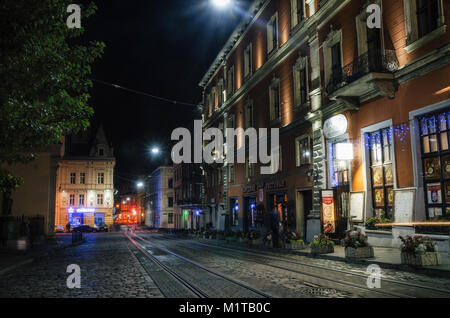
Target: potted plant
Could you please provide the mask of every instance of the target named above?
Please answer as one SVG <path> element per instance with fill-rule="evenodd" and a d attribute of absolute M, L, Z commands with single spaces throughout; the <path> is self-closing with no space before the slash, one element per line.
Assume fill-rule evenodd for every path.
<path fill-rule="evenodd" d="M 409 236 L 405 237 L 399 236 L 399 238 L 402 242 L 401 249 L 402 255 L 401 253 L 402 264 L 417 266 L 433 266 L 441 264 L 441 259 L 437 249 L 437 244 L 431 238 L 422 236 L 415 236 L 413 237 Z"/>
<path fill-rule="evenodd" d="M 344 241 L 345 250 L 345 254 L 346 258 L 370 258 L 374 257 L 374 252 L 373 247 L 369 246 L 368 241 L 368 237 L 360 232 L 354 231 L 347 231 Z"/>
<path fill-rule="evenodd" d="M 286 249 L 295 250 L 300 250 L 305 248 L 304 241 L 299 237 L 301 237 L 299 233 L 295 231 L 289 230 L 286 233 L 285 247 Z"/>
<path fill-rule="evenodd" d="M 259 230 L 251 229 L 247 234 L 247 239 L 249 244 L 252 245 L 259 245 L 263 244 L 263 239 L 262 241 L 261 233 Z"/>
<path fill-rule="evenodd" d="M 322 235 L 315 236 L 313 241 L 310 243 L 311 253 L 311 254 L 315 255 L 316 254 L 325 254 L 334 253 L 334 247 L 335 243 L 327 236 L 324 234 L 320 234 Z"/>
<path fill-rule="evenodd" d="M 272 242 L 273 235 L 272 232 L 268 231 L 270 232 L 266 232 L 263 237 L 263 244 L 266 246 L 272 247 L 273 243 Z"/>

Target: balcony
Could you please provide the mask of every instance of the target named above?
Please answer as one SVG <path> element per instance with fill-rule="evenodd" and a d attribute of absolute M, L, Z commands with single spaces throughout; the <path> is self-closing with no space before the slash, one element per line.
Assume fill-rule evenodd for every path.
<path fill-rule="evenodd" d="M 370 98 L 378 96 L 386 96 L 393 99 L 396 90 L 396 86 L 393 73 L 400 67 L 394 50 L 381 50 L 374 52 L 368 52 L 360 56 L 351 63 L 347 65 L 343 68 L 332 72 L 332 74 L 327 84 L 326 89 L 328 96 L 331 100 L 340 100 L 350 104 L 354 107 L 359 107 L 360 100 L 365 97 Z"/>

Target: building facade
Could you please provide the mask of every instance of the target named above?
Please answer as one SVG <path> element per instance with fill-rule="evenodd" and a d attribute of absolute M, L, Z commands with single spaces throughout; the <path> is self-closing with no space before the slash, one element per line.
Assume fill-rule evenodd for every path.
<path fill-rule="evenodd" d="M 199 229 L 206 226 L 207 223 L 211 222 L 209 218 L 209 210 L 205 209 L 203 200 L 204 196 L 203 177 L 203 170 L 199 164 L 191 164 L 184 163 L 180 164 L 174 164 L 173 168 L 174 174 L 174 198 L 175 228 L 180 229 Z"/>
<path fill-rule="evenodd" d="M 450 37 L 447 27 L 450 16 L 450 3 L 440 0 L 370 0 L 257 0 L 250 6 L 249 17 L 238 26 L 200 83 L 204 90 L 203 128 L 280 128 L 280 171 L 273 175 L 260 175 L 260 164 L 238 164 L 225 161 L 206 172 L 213 188 L 206 199 L 215 209 L 223 210 L 231 228 L 246 229 L 264 227 L 266 213 L 276 207 L 286 227 L 297 230 L 309 241 L 317 234 L 325 232 L 337 238 L 342 236 L 352 222 L 367 232 L 375 245 L 398 246 L 397 235 L 433 231 L 450 218 L 450 203 L 447 182 L 448 130 L 450 105 Z M 391 224 L 383 230 L 369 230 L 365 223 L 374 217 Z M 401 211 L 401 198 L 415 203 L 409 210 Z M 237 147 L 249 151 L 242 136 L 237 136 Z M 449 237 L 437 232 L 435 237 L 443 242 Z M 379 28 L 371 24 L 380 20 Z"/>
<path fill-rule="evenodd" d="M 148 180 L 148 193 L 145 198 L 145 204 L 146 208 L 145 215 L 145 224 L 149 227 L 155 228 L 174 229 L 175 228 L 174 200 L 173 181 L 173 167 L 163 166 L 158 168 L 153 172 Z"/>
<path fill-rule="evenodd" d="M 69 137 L 66 154 L 58 163 L 57 177 L 56 180 L 57 185 L 56 202 L 56 213 L 55 224 L 65 226 L 69 222 L 72 226 L 85 225 L 95 226 L 93 225 L 104 223 L 108 226 L 113 226 L 114 200 L 114 175 L 115 159 L 113 155 L 113 150 L 108 142 L 101 126 L 100 126 L 93 138 L 88 133 L 81 136 L 73 136 Z"/>

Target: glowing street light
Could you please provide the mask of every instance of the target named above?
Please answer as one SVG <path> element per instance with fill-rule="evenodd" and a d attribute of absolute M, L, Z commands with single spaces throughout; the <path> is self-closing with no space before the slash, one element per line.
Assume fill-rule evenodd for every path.
<path fill-rule="evenodd" d="M 212 3 L 215 7 L 223 9 L 223 8 L 227 7 L 231 4 L 231 0 L 211 0 Z"/>
<path fill-rule="evenodd" d="M 137 188 L 140 189 L 144 187 L 144 183 L 142 182 L 138 182 L 137 184 Z"/>
<path fill-rule="evenodd" d="M 160 149 L 156 147 L 155 147 L 151 149 L 152 154 L 159 154 L 160 153 Z"/>

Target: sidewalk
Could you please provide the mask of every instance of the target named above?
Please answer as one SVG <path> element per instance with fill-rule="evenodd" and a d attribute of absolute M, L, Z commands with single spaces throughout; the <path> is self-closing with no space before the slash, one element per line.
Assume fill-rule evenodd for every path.
<path fill-rule="evenodd" d="M 0 276 L 21 266 L 34 262 L 36 259 L 47 256 L 51 253 L 56 251 L 60 249 L 68 247 L 72 245 L 72 234 L 56 234 L 54 242 L 48 242 L 34 246 L 33 249 L 25 253 L 16 252 L 3 250 L 0 250 Z"/>
<path fill-rule="evenodd" d="M 296 250 L 276 249 L 264 246 L 250 246 L 244 243 L 239 243 L 235 242 L 231 243 L 224 241 L 204 239 L 197 239 L 198 241 L 206 243 L 211 243 L 226 247 L 226 246 L 231 247 L 233 246 L 282 253 L 286 253 L 293 254 L 321 259 L 326 259 L 330 260 L 358 264 L 374 264 L 378 265 L 382 268 L 389 269 L 395 269 L 412 272 L 417 272 L 429 275 L 450 277 L 450 257 L 449 253 L 445 252 L 440 253 L 441 257 L 441 265 L 437 266 L 427 266 L 418 268 L 401 264 L 401 250 L 393 248 L 374 247 L 374 258 L 366 259 L 345 259 L 345 247 L 338 245 L 335 246 L 335 252 L 330 254 L 323 254 L 312 256 L 310 253 L 310 248 L 308 247 L 302 250 Z"/>

